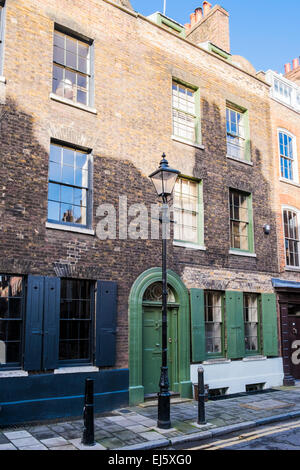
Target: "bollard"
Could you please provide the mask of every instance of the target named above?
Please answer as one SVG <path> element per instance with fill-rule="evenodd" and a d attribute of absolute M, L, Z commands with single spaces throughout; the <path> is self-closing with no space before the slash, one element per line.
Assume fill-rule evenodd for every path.
<path fill-rule="evenodd" d="M 202 425 L 206 424 L 205 415 L 205 397 L 204 376 L 204 370 L 201 366 L 198 369 L 198 419 L 197 424 Z"/>
<path fill-rule="evenodd" d="M 84 429 L 83 433 L 82 444 L 88 446 L 93 446 L 96 444 L 94 438 L 94 379 L 87 378 L 85 382 L 85 403 L 83 416 L 84 422 Z"/>

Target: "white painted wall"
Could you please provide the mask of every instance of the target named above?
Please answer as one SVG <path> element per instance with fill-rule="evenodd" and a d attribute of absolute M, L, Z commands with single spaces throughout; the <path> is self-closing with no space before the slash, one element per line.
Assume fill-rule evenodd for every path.
<path fill-rule="evenodd" d="M 283 385 L 283 376 L 284 378 L 282 358 L 271 358 L 260 357 L 256 358 L 246 358 L 242 360 L 235 361 L 227 360 L 207 361 L 201 364 L 191 364 L 191 379 L 192 383 L 197 383 L 198 379 L 197 368 L 202 366 L 204 370 L 204 382 L 208 385 L 210 389 L 223 388 L 228 388 L 227 394 L 241 393 L 246 391 L 246 385 L 261 383 L 265 383 L 265 389 Z"/>

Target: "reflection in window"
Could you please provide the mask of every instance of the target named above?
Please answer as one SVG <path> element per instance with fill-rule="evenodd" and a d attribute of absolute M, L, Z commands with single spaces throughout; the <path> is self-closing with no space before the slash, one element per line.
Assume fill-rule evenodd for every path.
<path fill-rule="evenodd" d="M 255 294 L 244 294 L 244 313 L 245 335 L 245 348 L 247 352 L 258 352 L 259 348 L 258 339 L 258 327 L 259 323 L 258 316 L 258 296 Z"/>
<path fill-rule="evenodd" d="M 249 250 L 249 212 L 248 201 L 249 195 L 241 192 L 230 190 L 230 226 L 231 244 L 231 248 L 234 248 L 244 250 Z"/>
<path fill-rule="evenodd" d="M 283 210 L 284 224 L 285 243 L 286 261 L 286 265 L 292 267 L 300 267 L 300 246 L 299 227 L 298 214 L 291 210 Z"/>
<path fill-rule="evenodd" d="M 54 34 L 53 73 L 53 84 L 52 91 L 58 95 L 71 100 L 85 105 L 89 105 L 88 91 L 89 93 L 90 67 L 90 45 L 87 43 L 55 30 Z"/>
<path fill-rule="evenodd" d="M 294 180 L 294 159 L 293 142 L 293 138 L 289 135 L 283 132 L 279 132 L 279 139 L 280 155 L 281 175 L 282 177 L 290 180 Z"/>
<path fill-rule="evenodd" d="M 87 203 L 89 183 L 89 154 L 75 149 L 60 146 L 52 143 L 50 147 L 49 172 L 48 201 L 48 220 L 52 222 L 69 223 L 87 226 Z"/>
<path fill-rule="evenodd" d="M 89 362 L 93 359 L 91 357 L 92 345 L 92 299 L 94 288 L 94 282 L 78 280 L 68 280 L 62 279 L 61 284 L 60 328 L 59 351 L 59 360 L 78 361 Z"/>
<path fill-rule="evenodd" d="M 223 297 L 222 292 L 207 291 L 205 294 L 205 324 L 206 346 L 206 352 L 212 354 L 221 354 L 222 352 L 223 321 Z"/>
<path fill-rule="evenodd" d="M 23 282 L 23 278 L 18 276 L 0 275 L 0 367 L 5 365 L 14 366 L 21 366 L 22 348 L 22 336 L 23 314 L 23 303 L 24 299 Z"/>

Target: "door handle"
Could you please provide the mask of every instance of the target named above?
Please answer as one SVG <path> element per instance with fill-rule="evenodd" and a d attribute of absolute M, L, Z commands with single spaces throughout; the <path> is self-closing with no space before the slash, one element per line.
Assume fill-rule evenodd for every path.
<path fill-rule="evenodd" d="M 298 332 L 296 328 L 293 328 L 292 330 L 294 335 L 295 333 L 295 336 Z"/>
<path fill-rule="evenodd" d="M 168 342 L 171 343 L 172 343 L 172 338 L 169 338 Z"/>

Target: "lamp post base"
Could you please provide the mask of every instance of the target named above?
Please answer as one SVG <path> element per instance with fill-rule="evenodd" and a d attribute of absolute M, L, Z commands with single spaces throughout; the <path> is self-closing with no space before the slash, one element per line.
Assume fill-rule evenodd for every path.
<path fill-rule="evenodd" d="M 163 429 L 170 429 L 171 427 L 170 414 L 170 393 L 168 392 L 164 392 L 162 393 L 158 393 L 158 419 L 157 424 L 158 428 Z"/>

